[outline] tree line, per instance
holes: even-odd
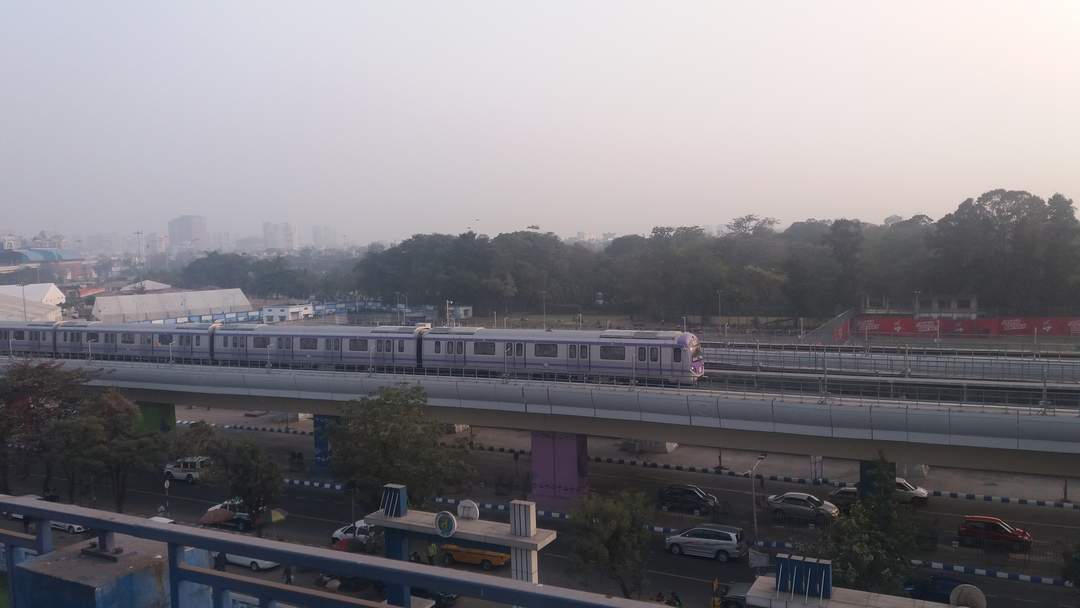
[[[602,294],[605,310],[672,320],[684,314],[706,315],[725,314],[826,317],[858,305],[865,295],[888,297],[896,307],[911,307],[914,292],[948,295],[978,295],[981,309],[1005,313],[1051,314],[1073,312],[1080,289],[1080,229],[1072,200],[1058,193],[1045,200],[1024,191],[995,190],[961,203],[954,211],[935,221],[926,215],[892,216],[879,225],[850,219],[798,221],[780,231],[775,220],[751,215],[735,218],[718,237],[698,227],[656,227],[648,236],[632,235],[618,237],[601,249],[563,241],[553,234],[524,231],[488,237],[469,232],[461,235],[420,234],[357,262],[357,283],[364,292],[392,299],[395,292],[407,293],[413,302],[440,302],[446,299],[473,304],[479,314],[541,309],[571,312],[599,309],[597,294]]]
[[[891,216],[880,225],[851,219],[798,221],[781,230],[775,219],[748,214],[730,221],[718,236],[696,226],[655,227],[650,234],[621,236],[602,246],[562,240],[553,234],[530,230],[489,236],[468,232],[459,235],[419,234],[389,247],[372,247],[359,259],[344,253],[303,252],[290,257],[258,258],[246,255],[211,253],[165,279],[186,287],[239,287],[253,295],[333,300],[363,295],[392,302],[402,293],[413,303],[440,304],[446,300],[473,305],[477,315],[546,310],[553,313],[608,312],[672,321],[683,315],[750,315],[824,318],[860,304],[864,295],[889,298],[895,308],[911,307],[915,293],[979,297],[980,310],[998,314],[1073,314],[1080,289],[1080,230],[1072,200],[1059,193],[1045,199],[1023,191],[994,190],[961,202],[954,211],[936,220],[921,214],[906,218]]]

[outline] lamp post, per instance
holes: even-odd
[[[763,453],[758,456],[756,461],[752,467],[750,476],[751,482],[752,511],[753,515],[753,527],[754,541],[756,542],[758,538],[757,511],[756,492],[756,471],[758,467],[767,457],[767,453]]]
[[[22,304],[24,319],[24,323],[28,321],[25,290],[25,283],[21,285],[22,300]]]
[[[919,299],[921,292],[920,290],[914,290],[913,295],[914,293],[914,317],[918,319],[920,301]]]

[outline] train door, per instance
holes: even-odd
[[[568,372],[574,375],[588,375],[590,366],[589,355],[589,346],[585,344],[570,344],[566,346],[567,362],[566,368]]]
[[[524,371],[527,367],[525,343],[521,342],[513,342],[507,341],[504,347],[504,353],[507,367],[509,372],[517,372]]]
[[[449,340],[444,343],[446,350],[446,358],[452,368],[462,368],[466,366],[465,341],[461,340]]]

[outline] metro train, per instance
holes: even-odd
[[[704,360],[698,339],[694,334],[674,331],[511,330],[476,327],[386,326],[369,327],[343,326],[301,326],[246,324],[108,324],[80,321],[58,322],[0,322],[0,353],[57,358],[87,358],[200,364],[352,370],[387,369],[415,371],[442,370],[497,375],[501,374],[654,380],[681,383],[694,382],[704,374]]]

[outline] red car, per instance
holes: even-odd
[[[966,516],[958,529],[958,539],[961,545],[980,546],[992,546],[1005,547],[1012,551],[1020,552],[1029,550],[1032,542],[1032,535],[1023,529],[1017,528],[996,517],[988,516]]]

